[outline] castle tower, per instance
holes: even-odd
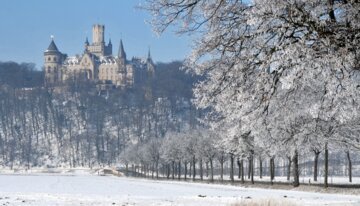
[[[93,44],[95,45],[99,45],[104,44],[104,38],[105,26],[103,25],[96,24],[94,25],[93,26]]]
[[[62,61],[63,55],[58,49],[52,37],[51,43],[50,44],[47,49],[44,53],[44,61],[45,79],[45,83],[48,85],[54,84],[59,82],[60,80],[61,82],[61,74],[60,69]]]
[[[93,25],[93,30],[92,38],[93,36],[93,41],[91,45],[87,46],[87,50],[98,57],[106,55],[109,53],[108,48],[105,44],[104,37],[105,30],[105,26],[103,25],[102,25],[97,24]],[[112,45],[111,48],[112,50]]]

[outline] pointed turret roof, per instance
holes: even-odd
[[[58,52],[59,51],[53,39],[52,40],[49,46],[48,45],[48,49],[45,51],[57,51]]]
[[[122,39],[121,38],[119,47],[118,56],[119,58],[123,58],[126,59],[126,54],[124,50]]]
[[[44,53],[45,55],[52,54],[57,54],[61,53],[58,49],[53,39],[53,37],[51,41],[51,42],[47,49]]]

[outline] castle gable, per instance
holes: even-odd
[[[85,69],[85,68],[90,69],[90,68],[94,68],[95,66],[94,58],[88,53],[85,53],[82,57],[79,64],[80,64],[81,67]]]

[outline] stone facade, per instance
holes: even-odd
[[[53,39],[44,54],[45,83],[49,86],[62,84],[68,80],[75,80],[79,78],[94,81],[100,84],[105,83],[109,83],[118,87],[132,86],[136,80],[135,74],[140,74],[144,73],[148,76],[153,76],[155,71],[155,67],[149,52],[147,59],[133,58],[129,61],[127,60],[122,41],[121,39],[119,49],[117,56],[112,55],[112,46],[111,39],[106,46],[104,39],[104,35],[105,29],[104,25],[99,25],[97,24],[93,26],[93,42],[90,44],[87,38],[85,42],[83,54],[69,57],[65,54],[59,51]]]

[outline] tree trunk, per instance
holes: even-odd
[[[328,145],[329,144],[325,143],[325,153],[324,162],[325,166],[324,177],[324,187],[326,187],[327,189],[328,185],[328,157],[329,159],[328,154]]]
[[[294,187],[298,187],[300,185],[299,176],[299,172],[298,157],[298,153],[296,149],[295,152],[295,153],[293,157],[293,172],[294,180],[293,185]]]
[[[220,176],[221,181],[223,181],[224,167],[224,161],[221,161],[220,164],[221,167]]]
[[[202,157],[199,162],[200,166],[199,164],[200,168],[200,179],[203,180],[203,164]]]
[[[318,160],[320,152],[321,151],[315,150],[314,151],[315,156],[314,161],[314,166],[313,179],[316,183],[317,182],[318,172]]]
[[[252,178],[251,177],[251,157],[249,157],[248,160],[248,179]]]
[[[144,165],[144,171],[145,177],[147,177],[151,174],[148,173],[149,169],[149,166],[148,165]]]
[[[184,179],[187,180],[187,163],[185,160],[184,165]]]
[[[209,162],[206,162],[205,166],[206,164],[206,176],[208,179],[209,173]]]
[[[196,162],[195,156],[193,156],[193,161],[192,159],[193,163],[193,171],[192,178],[193,176],[193,181],[195,181],[196,175],[196,164],[195,166]]]
[[[174,161],[174,169],[173,167],[174,171],[174,176],[176,179],[178,172],[178,166],[176,161]]]
[[[289,181],[290,180],[291,172],[291,167],[292,161],[291,156],[287,156],[288,160],[287,175],[287,180]]]
[[[275,178],[275,157],[273,157],[272,164],[272,168],[271,166],[272,170],[272,177],[271,177],[273,181]]]
[[[262,160],[260,156],[259,163],[259,173],[260,179],[262,179],[263,173],[263,169]]]
[[[158,180],[159,176],[159,170],[158,159],[156,162],[156,166],[155,164],[156,168],[156,177]]]
[[[346,153],[348,161],[348,168],[349,182],[352,182],[352,164],[350,156],[350,152],[348,151],[346,151]]]
[[[234,156],[232,153],[230,156],[230,178],[231,182],[234,182]]]
[[[139,170],[141,174],[140,176],[145,177],[146,177],[145,174],[144,170],[145,170],[144,166],[142,163],[139,167]]]
[[[179,159],[178,166],[178,180],[180,180],[181,176],[181,162]]]
[[[175,179],[175,161],[172,161],[172,179]]]
[[[251,183],[254,184],[254,157],[252,153],[251,155],[251,165],[250,163],[251,167]]]
[[[126,163],[125,166],[125,175],[128,176],[128,163]]]
[[[269,168],[270,172],[270,174],[271,186],[273,184],[274,176],[275,176],[274,173],[275,172],[274,165],[274,157],[271,157],[270,160],[270,165],[269,163],[270,170]]]
[[[212,158],[209,159],[210,165],[210,179],[212,183],[214,180],[214,175],[213,166],[213,162]]]
[[[189,164],[189,178],[191,178],[192,174],[192,161],[190,161]]]
[[[155,167],[153,162],[152,166],[151,171],[152,169],[151,174],[153,180],[154,177],[155,172],[154,174],[155,170],[154,166]]]
[[[237,158],[238,172],[238,179],[242,178],[241,177],[241,165],[240,160],[241,159]]]
[[[240,162],[241,166],[241,170],[240,168],[241,172],[241,182],[244,183],[245,183],[244,178],[244,162],[242,158]]]
[[[166,167],[167,169],[167,179],[171,178],[170,177],[170,165],[168,163]]]

